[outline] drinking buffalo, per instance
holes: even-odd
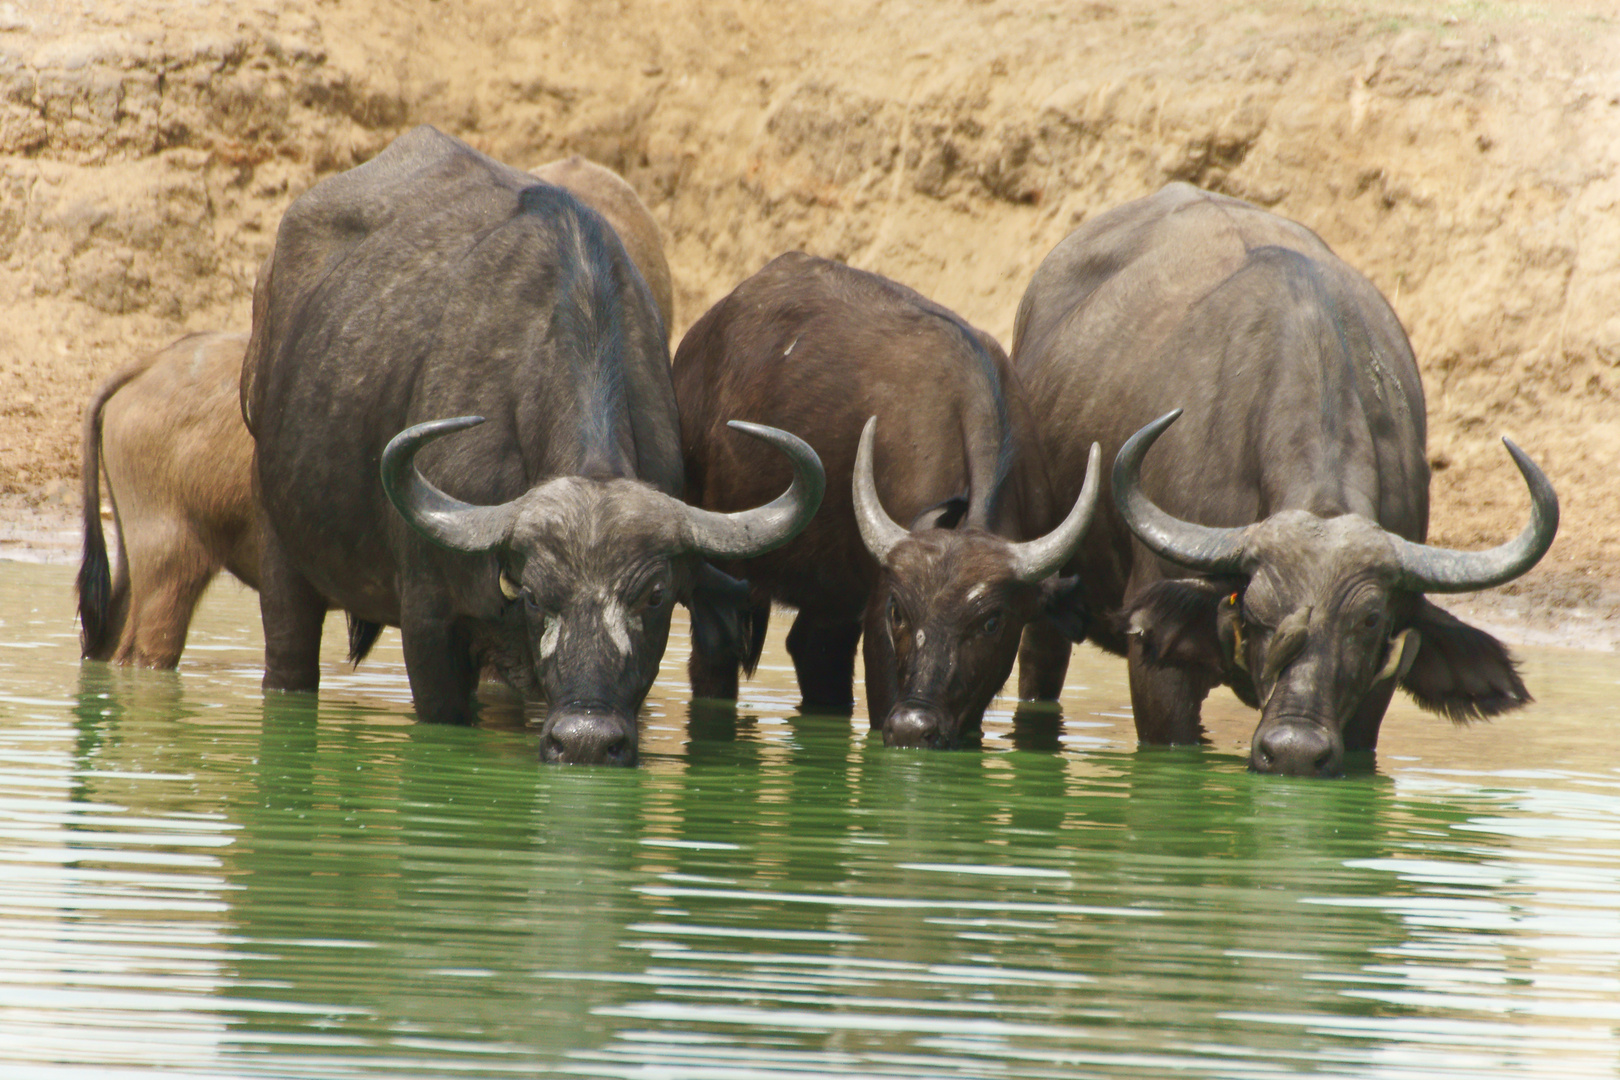
[[[289,208],[255,295],[253,332],[244,366],[244,402],[256,443],[257,480],[267,521],[261,591],[268,688],[314,689],[321,614],[328,597],[366,619],[399,626],[417,714],[432,721],[469,722],[476,675],[486,663],[518,687],[543,692],[550,706],[541,737],[546,760],[630,763],[635,759],[635,718],[666,644],[671,605],[715,593],[697,633],[723,632],[729,587],[702,558],[745,559],[788,541],[815,511],[824,479],[813,451],[784,431],[745,425],[746,432],[777,447],[793,462],[793,486],[769,506],[726,516],[688,507],[679,500],[683,476],[665,333],[648,288],[609,227],[575,198],[424,126],[399,138],[373,161],[316,185]]]
[[[1040,420],[1059,493],[1079,486],[1081,446],[1096,438],[1116,459],[1110,504],[1068,570],[1078,571],[1091,609],[1116,615],[1091,636],[1127,657],[1138,735],[1146,743],[1199,741],[1201,701],[1222,681],[1261,713],[1249,760],[1258,771],[1319,775],[1340,771],[1344,750],[1371,750],[1396,683],[1425,707],[1457,720],[1496,714],[1531,700],[1504,646],[1425,600],[1424,593],[1475,591],[1527,572],[1550,546],[1557,524],[1557,500],[1541,471],[1509,443],[1534,500],[1530,525],[1518,539],[1488,552],[1462,553],[1426,546],[1428,499],[1424,399],[1412,351],[1396,316],[1378,292],[1305,228],[1237,200],[1177,184],[1090,221],[1059,244],[1038,269],[1018,312],[1013,360]],[[1022,653],[1022,694],[1048,698],[1060,687],[1068,644],[1033,632]]]
[[[1085,627],[1071,580],[1053,577],[1085,533],[1096,499],[1093,479],[1068,513],[1051,499],[1044,458],[1034,440],[1028,406],[998,344],[950,312],[891,280],[800,253],[777,258],[708,311],[686,334],[673,360],[690,499],[717,511],[749,505],[781,480],[781,470],[724,429],[724,417],[739,416],[800,431],[825,462],[832,485],[822,510],[796,540],[748,565],[753,637],[744,668],[753,671],[773,600],[799,609],[787,640],[806,708],[851,710],[854,654],[863,632],[870,721],[890,745],[951,745],[979,719],[1010,673],[1022,627],[1038,619],[1078,641]],[[739,662],[698,644],[689,660],[694,694],[735,697]]]

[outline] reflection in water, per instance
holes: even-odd
[[[1329,784],[1249,775],[1243,761],[1253,715],[1216,704],[1210,749],[1134,749],[1121,672],[1101,658],[1078,653],[1062,711],[1005,707],[986,715],[984,753],[889,752],[858,717],[797,716],[788,665],[766,670],[737,707],[685,700],[677,645],[647,709],[644,767],[630,771],[541,769],[516,705],[474,730],[414,725],[395,640],[356,672],[332,657],[322,696],[259,694],[255,647],[229,594],[205,604],[179,676],[78,664],[66,601],[54,615],[35,598],[70,596],[64,571],[0,576],[0,617],[17,648],[0,648],[0,1036],[9,1076],[131,1067],[238,1077],[669,1076],[1141,1077],[1615,1075],[1620,1039],[1620,752],[1590,734],[1612,720],[1614,672],[1601,661],[1542,672],[1552,653],[1530,660],[1543,700],[1517,732],[1502,725],[1462,732],[1393,712],[1377,767]]]

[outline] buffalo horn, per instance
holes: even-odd
[[[465,503],[448,496],[426,480],[414,466],[414,456],[426,444],[445,435],[485,423],[483,416],[465,416],[417,424],[397,434],[382,452],[381,479],[387,497],[411,527],[439,546],[470,553],[485,552],[500,543],[510,530],[515,514],[515,502],[488,507]]]
[[[872,415],[864,426],[859,443],[853,475],[852,497],[858,529],[865,545],[880,565],[897,543],[908,535],[908,531],[897,524],[888,516],[882,505],[876,489],[873,462],[873,445],[877,417]]]
[[[1053,531],[1037,539],[1012,545],[1015,577],[1024,582],[1037,582],[1052,574],[1067,562],[1085,535],[1093,518],[1098,498],[1100,446],[1094,442],[1090,448],[1084,482],[1074,505],[1065,519]]]
[[[1401,585],[1413,591],[1448,593],[1480,590],[1501,584],[1524,574],[1546,553],[1554,539],[1560,519],[1557,495],[1543,472],[1512,441],[1502,440],[1530,489],[1532,504],[1530,521],[1518,537],[1495,548],[1478,552],[1463,552],[1411,542],[1391,535],[1401,570]]]
[[[708,558],[750,558],[766,553],[790,541],[807,525],[820,505],[825,488],[824,470],[817,454],[807,443],[790,433],[768,426],[733,420],[728,426],[752,437],[771,444],[788,457],[795,475],[787,491],[765,506],[733,513],[719,513],[685,506],[692,548]]]
[[[1176,519],[1153,504],[1139,489],[1139,472],[1143,458],[1155,441],[1183,412],[1178,408],[1145,426],[1127,440],[1117,455],[1112,474],[1113,495],[1116,507],[1124,521],[1139,540],[1161,558],[1187,568],[1208,573],[1234,573],[1242,571],[1245,529],[1202,526]]]

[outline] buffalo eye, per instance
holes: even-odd
[[[525,606],[530,612],[539,613],[542,611],[542,605],[540,600],[530,591],[525,589],[521,594]]]
[[[656,609],[662,607],[665,599],[665,589],[662,581],[653,584],[646,594],[644,604],[647,609]]]
[[[1003,623],[1003,614],[998,611],[986,618],[982,624],[982,632],[987,636],[994,636],[1001,630]]]

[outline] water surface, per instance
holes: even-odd
[[[1250,776],[1244,764],[1254,714],[1219,691],[1208,749],[1136,750],[1121,662],[1080,650],[1061,713],[992,711],[982,753],[889,752],[867,737],[865,719],[799,715],[777,623],[762,671],[736,710],[690,706],[679,633],[643,717],[641,769],[543,769],[521,705],[493,692],[480,728],[415,725],[394,631],[356,672],[341,664],[342,628],[334,622],[322,695],[261,695],[256,599],[228,582],[206,600],[178,674],[78,663],[69,569],[0,562],[0,1076],[11,1077],[644,1077],[734,1080],[827,1077],[1612,1077],[1620,1075],[1620,753],[1615,740],[1620,663],[1610,654],[1530,650],[1524,672],[1540,703],[1498,723],[1459,730],[1402,702],[1390,714],[1378,760],[1333,783]]]

